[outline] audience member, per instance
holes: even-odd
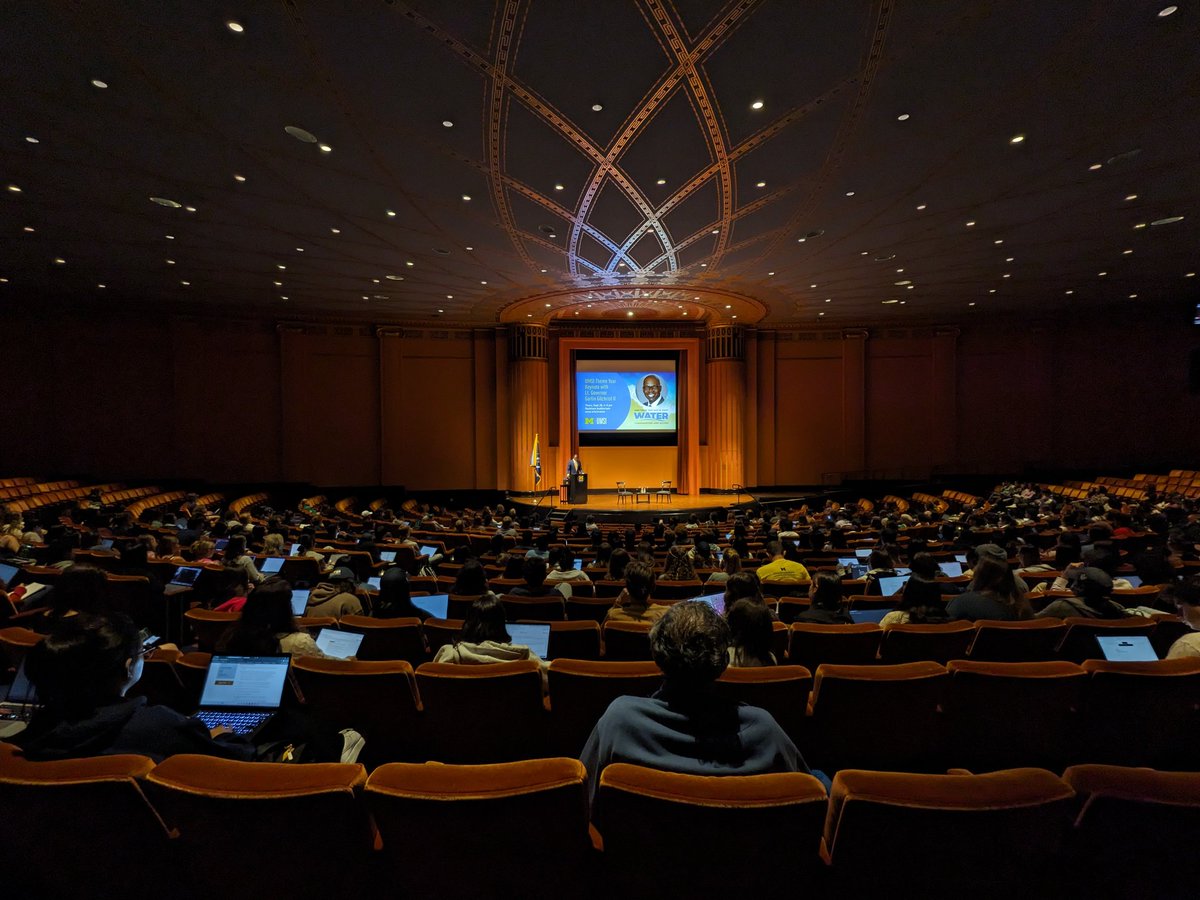
[[[548,663],[537,656],[529,647],[512,643],[507,627],[503,605],[494,593],[489,592],[474,601],[463,623],[459,637],[452,644],[442,645],[434,656],[434,662],[473,665],[530,660],[537,662],[541,668],[544,687]]]
[[[487,574],[483,566],[478,559],[468,559],[462,565],[449,592],[452,596],[475,597],[480,596],[488,591]]]
[[[918,577],[915,573],[905,584],[898,597],[899,601],[897,607],[885,615],[880,623],[883,628],[901,624],[920,624],[945,621],[947,616],[945,604],[940,586],[934,580]]]
[[[785,559],[782,545],[777,541],[773,541],[767,544],[766,549],[772,560],[759,567],[757,573],[760,582],[767,584],[809,584],[811,580],[808,571],[801,563]]]
[[[729,626],[731,636],[728,651],[728,663],[730,667],[741,668],[772,666],[778,663],[772,651],[774,618],[767,606],[751,599],[739,599],[726,612],[726,620]]]
[[[356,577],[354,571],[348,567],[338,566],[310,591],[304,616],[331,616],[339,618],[344,615],[362,615],[364,611],[363,603],[356,591]]]
[[[1170,589],[1171,597],[1176,605],[1181,619],[1192,631],[1176,639],[1170,647],[1166,658],[1200,657],[1200,577],[1195,576],[1183,582],[1172,585]]]
[[[652,567],[642,562],[630,562],[625,569],[625,587],[614,602],[614,606],[607,613],[605,622],[622,622],[653,623],[667,613],[668,606],[651,604],[651,596],[656,583],[655,575]]]
[[[841,577],[835,572],[823,571],[818,573],[817,578],[811,582],[809,592],[810,608],[797,616],[796,621],[817,624],[852,624],[853,620],[846,611],[841,588]]]
[[[1055,599],[1037,613],[1036,617],[1056,617],[1060,618],[1077,617],[1114,619],[1126,617],[1126,609],[1112,599],[1113,579],[1102,570],[1092,567],[1070,569],[1071,576],[1069,582],[1075,597]]]
[[[1026,596],[1006,562],[998,560],[994,555],[981,553],[967,592],[952,599],[947,606],[947,617],[952,620],[1011,620],[1032,618],[1032,609]]]
[[[289,583],[277,576],[271,576],[253,590],[243,606],[240,619],[229,627],[219,640],[217,646],[218,653],[247,656],[261,656],[287,654],[296,657],[325,657],[312,636],[296,623],[291,603],[292,593]]]

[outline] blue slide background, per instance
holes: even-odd
[[[673,371],[644,370],[640,371],[576,371],[577,432],[673,432],[676,427],[676,377]],[[649,374],[657,375],[663,387],[664,404],[646,411],[641,405],[645,399],[641,393],[642,380]],[[634,387],[636,403],[631,403],[629,385]],[[644,412],[655,412],[643,419],[637,415]]]

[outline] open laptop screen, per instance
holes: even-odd
[[[893,596],[899,592],[908,579],[908,575],[893,577],[882,577],[878,579],[882,596]]]
[[[860,548],[855,550],[855,554],[858,559],[868,559],[872,552],[870,548]]]
[[[316,641],[317,648],[327,656],[341,659],[345,659],[356,655],[363,639],[363,635],[357,633],[340,631],[332,628],[321,628]]]
[[[260,571],[265,574],[272,574],[277,573],[281,570],[284,560],[282,557],[269,557],[261,559]]]
[[[724,592],[716,594],[706,595],[695,598],[698,601],[708,603],[720,616],[725,614]]]
[[[292,605],[293,615],[298,616],[302,616],[305,614],[310,594],[310,590],[302,590],[292,589]]]
[[[448,594],[435,594],[424,596],[416,596],[411,598],[413,605],[427,612],[435,618],[444,619],[448,617]]]
[[[420,555],[427,556],[431,558],[441,553],[440,547],[431,545],[422,544],[419,548]]]
[[[13,587],[13,583],[19,571],[17,567],[10,565],[0,563],[0,585],[3,585],[6,589]]]
[[[380,559],[381,561],[390,563],[395,562],[397,551],[380,551]]]
[[[200,706],[214,708],[249,708],[276,709],[280,704],[290,661],[290,656],[253,657],[238,656],[213,656],[206,675]]]
[[[505,626],[513,644],[527,646],[534,653],[542,659],[549,659],[548,648],[551,629],[550,624],[518,624],[510,623]]]
[[[893,610],[885,608],[883,609],[852,609],[848,612],[855,624],[866,623],[880,623],[884,617],[888,613]]]
[[[1106,660],[1121,662],[1144,661],[1156,661],[1158,657],[1148,637],[1144,635],[1130,635],[1126,636],[1097,636],[1096,639]]]
[[[961,577],[963,572],[962,564],[958,562],[943,562],[938,564],[941,572],[945,577],[952,578]]]
[[[195,567],[179,566],[176,570],[169,584],[187,587],[193,586],[201,573],[201,569]]]

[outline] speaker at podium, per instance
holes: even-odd
[[[581,472],[568,476],[566,481],[567,495],[567,501],[572,504],[579,504],[586,503],[588,499],[588,477],[586,473]]]

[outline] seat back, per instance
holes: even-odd
[[[292,670],[308,711],[334,729],[354,728],[364,736],[366,743],[364,750],[372,763],[417,759],[421,750],[422,723],[417,704],[414,672],[408,661],[373,661],[326,659],[303,657],[293,660]]]
[[[809,774],[791,773],[715,777],[672,773],[616,762],[602,771],[597,805],[598,827],[604,839],[605,897],[663,897],[662,885],[670,885],[671,896],[702,897],[725,896],[786,896],[794,892],[796,884],[815,877],[819,866],[819,841],[827,806],[825,788]],[[707,841],[719,835],[720,852],[698,852],[698,837]],[[654,878],[646,877],[646,851],[654,847]]]
[[[1095,639],[1096,635],[1139,635],[1152,636],[1156,623],[1151,618],[1131,617],[1113,620],[1092,619],[1079,617],[1072,617],[1064,620],[1067,630],[1057,651],[1060,658],[1074,662],[1080,662],[1091,659],[1102,659],[1102,654]]]
[[[506,620],[513,623],[522,620],[551,621],[566,621],[565,602],[562,596],[557,594],[553,597],[533,598],[512,596],[505,594],[500,599],[504,608]]]
[[[950,684],[943,706],[951,765],[979,772],[1034,765],[1059,771],[1072,759],[1077,725],[1076,713],[1087,677],[1082,667],[1063,661],[1015,663],[956,660],[949,662]]]
[[[777,612],[780,621],[786,624],[792,624],[798,616],[811,608],[811,600],[807,597],[782,596],[778,600]]]
[[[443,646],[454,643],[459,637],[464,623],[462,619],[443,619],[429,618],[424,621],[421,626],[431,657],[436,655],[438,650]]]
[[[167,830],[155,809],[144,794],[138,781],[154,768],[153,760],[142,756],[120,755],[51,762],[30,762],[13,745],[0,743],[0,841],[6,862],[2,879],[4,896],[16,898],[36,897],[89,898],[96,897],[97,860],[103,860],[108,873],[142,873],[152,883],[169,876],[163,863],[168,843]]]
[[[1101,660],[1087,660],[1082,667],[1089,674],[1080,709],[1080,736],[1082,747],[1076,760],[1132,766],[1147,766],[1162,769],[1195,768],[1195,748],[1200,740],[1200,658],[1178,658],[1151,662],[1118,663]]]
[[[569,621],[594,621],[598,624],[602,624],[613,605],[611,598],[599,597],[581,597],[574,595],[566,601],[566,616]]]
[[[928,661],[886,666],[854,666],[822,665],[816,670],[811,705],[812,751],[817,767],[826,769],[861,768],[900,771],[936,771],[941,765],[944,751],[939,710],[949,677],[945,667]]]
[[[479,764],[535,758],[541,755],[545,734],[545,715],[542,699],[542,678],[538,664],[530,659],[512,662],[478,665],[425,663],[416,670],[418,693],[423,706],[429,758],[442,762]]]
[[[727,668],[714,686],[718,695],[767,710],[801,750],[807,745],[806,710],[813,679],[810,671],[802,666],[782,665],[751,668]]]
[[[550,659],[565,658],[571,659],[596,660],[600,658],[601,644],[601,629],[599,623],[588,621],[579,621],[552,622],[549,640],[548,655]]]
[[[827,625],[798,622],[792,625],[789,655],[790,663],[803,666],[814,672],[823,663],[839,665],[868,665],[875,662],[883,631],[874,623],[838,625]]]
[[[1007,891],[1034,886],[1062,845],[1074,792],[1051,772],[1040,769],[1016,769],[980,775],[916,774],[846,770],[835,775],[822,842],[822,854],[830,865],[834,892],[855,895],[867,893],[883,871],[887,873],[888,893],[897,896],[1007,896]],[[902,836],[937,835],[936,861],[917,851]]]
[[[976,661],[1015,662],[1031,662],[1052,660],[1056,658],[1056,651],[1066,632],[1066,627],[1060,620],[1052,618],[1036,619],[1013,621],[980,621],[976,623],[976,634],[969,651],[969,658]]]
[[[281,896],[317,898],[350,891],[359,880],[359,869],[367,864],[372,847],[373,834],[367,809],[358,794],[366,783],[366,772],[362,765],[333,763],[300,765],[234,761],[183,753],[166,759],[146,776],[146,791],[167,822],[179,835],[174,844],[180,858],[177,880],[190,886],[198,895],[246,898],[261,897],[264,877],[269,877],[271,893]],[[264,869],[264,849],[286,845],[288,835],[320,835],[321,852],[305,854],[304,861],[270,866],[269,876]]]
[[[184,617],[201,652],[213,653],[220,638],[231,625],[240,619],[240,612],[219,612],[198,608],[185,611]]]
[[[651,626],[647,624],[615,621],[605,623],[602,630],[605,659],[620,661],[650,661],[651,657],[649,634]]]
[[[654,601],[673,601],[691,599],[699,596],[704,592],[703,583],[698,579],[678,581],[657,581],[653,591],[652,597]]]
[[[402,883],[407,897],[477,898],[483,895],[502,897],[552,897],[587,877],[590,849],[585,788],[587,773],[577,759],[552,758],[490,765],[468,766],[389,764],[373,770],[364,793],[380,833],[382,867]],[[446,857],[430,848],[452,848],[455,859],[470,860],[471,872],[448,874]]]
[[[0,629],[0,659],[5,665],[14,669],[19,668],[25,657],[31,649],[44,639],[43,635],[24,627],[14,625]]]
[[[317,584],[321,578],[321,564],[318,560],[308,557],[296,557],[290,556],[285,558],[280,570],[279,575],[294,586],[304,584],[311,587]]]
[[[339,619],[339,628],[345,631],[363,634],[363,640],[356,655],[359,660],[404,660],[412,666],[418,666],[429,658],[426,649],[419,618],[374,619],[366,616],[348,615]]]
[[[957,621],[947,623],[925,624],[903,624],[891,626],[883,631],[880,650],[881,663],[892,664],[927,660],[944,664],[953,659],[962,659],[966,657],[968,649],[975,636],[975,627],[971,622]]]
[[[464,620],[469,614],[472,606],[479,596],[456,595],[450,593],[448,600],[447,618],[453,620]]]
[[[596,723],[614,699],[625,695],[648,696],[659,688],[662,682],[662,672],[655,663],[647,661],[597,661],[555,658],[550,664],[548,674],[550,696],[551,752],[572,757],[579,756]]]

